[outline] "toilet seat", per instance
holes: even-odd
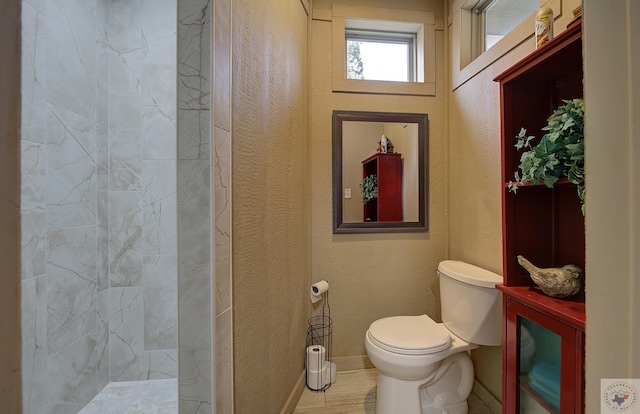
[[[383,318],[372,323],[368,331],[368,335],[372,343],[381,348],[387,351],[407,355],[426,355],[444,351],[450,348],[452,343],[452,338],[449,332],[442,324],[438,324],[426,315],[420,315],[418,316],[398,316]]]

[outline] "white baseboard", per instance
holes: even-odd
[[[476,379],[474,381],[472,392],[476,394],[480,400],[482,400],[489,408],[493,414],[502,414],[502,405],[500,401],[496,398],[480,383]]]

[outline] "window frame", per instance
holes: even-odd
[[[488,34],[487,29],[487,13],[501,1],[509,1],[507,0],[479,0],[477,4],[471,9],[472,15],[472,32],[475,37],[472,41],[472,54],[474,59],[488,50],[487,45],[488,44],[487,39]],[[537,0],[530,0],[531,2],[536,4],[529,14],[523,17],[522,20],[516,23],[509,32],[505,33],[502,37],[506,36],[511,31],[512,31],[526,20],[537,11],[540,6],[540,2]],[[492,46],[501,40],[501,39],[493,43]]]
[[[473,36],[471,48],[473,58],[475,58],[486,51],[485,47],[486,45],[486,11],[496,0],[482,0],[471,10],[472,14],[472,36]]]
[[[344,5],[333,4],[332,9],[332,46],[333,68],[332,91],[337,92],[345,92],[387,94],[426,96],[435,96],[436,87],[435,80],[436,55],[435,50],[435,28],[436,22],[434,13],[415,11]],[[411,32],[416,33],[415,81],[407,82],[352,79],[346,79],[346,38],[345,34],[347,29],[367,29],[376,31],[403,32]]]

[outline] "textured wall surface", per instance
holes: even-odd
[[[327,278],[331,286],[330,300],[334,327],[333,356],[365,355],[364,336],[370,324],[377,319],[387,316],[427,314],[436,319],[440,319],[439,304],[439,287],[435,273],[438,263],[447,258],[448,224],[447,200],[448,190],[446,115],[447,80],[445,71],[444,32],[436,30],[436,96],[429,97],[332,93],[332,64],[340,64],[332,61],[331,22],[314,20],[312,28],[310,90],[311,177],[312,199],[311,215],[312,227],[312,280]],[[428,113],[429,119],[429,231],[420,233],[338,234],[332,234],[332,152],[331,115],[333,109],[349,110]],[[437,20],[443,19],[442,1],[419,2],[394,2],[392,7],[434,12]],[[371,2],[353,1],[354,5],[389,7],[388,2]],[[330,11],[331,2],[315,2],[314,7]],[[359,189],[351,189],[357,197]]]
[[[501,235],[500,131],[499,85],[492,81],[492,71],[484,71],[454,92],[450,101],[450,107],[455,109],[450,112],[450,172],[452,185],[450,191],[451,231],[451,258],[463,260],[502,275]]]
[[[307,104],[307,15],[299,0],[273,2],[246,0],[233,1],[232,161],[233,193],[233,301],[235,413],[279,413],[304,368],[305,335],[307,318],[309,234],[308,225],[309,210]]]
[[[639,307],[640,285],[638,281],[640,228],[638,224],[640,199],[640,149],[639,145],[640,87],[637,75],[640,71],[640,34],[637,22],[640,17],[640,4],[632,0],[622,1],[609,4],[594,0],[585,0],[584,5],[583,36],[584,46],[585,102],[585,134],[587,191],[586,196],[586,300],[587,306],[586,329],[586,356],[585,413],[599,413],[603,403],[601,378],[640,378],[640,359],[637,354],[640,347],[640,311]],[[638,403],[629,412],[638,410]]]
[[[9,0],[4,2],[0,8],[0,54],[4,57],[0,62],[0,88],[3,92],[0,96],[0,232],[0,259],[3,264],[2,279],[2,290],[0,290],[0,323],[2,327],[4,338],[0,343],[0,398],[3,410],[9,413],[19,413],[21,405],[20,336],[20,282],[19,237],[19,158],[20,99],[20,0]]]

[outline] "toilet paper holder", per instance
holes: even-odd
[[[308,319],[308,325],[306,341],[306,386],[313,391],[324,391],[329,388],[336,378],[336,364],[332,362],[331,352],[332,348],[332,321],[330,313],[329,294],[328,290],[324,292],[325,298],[322,308],[322,313],[314,316]]]

